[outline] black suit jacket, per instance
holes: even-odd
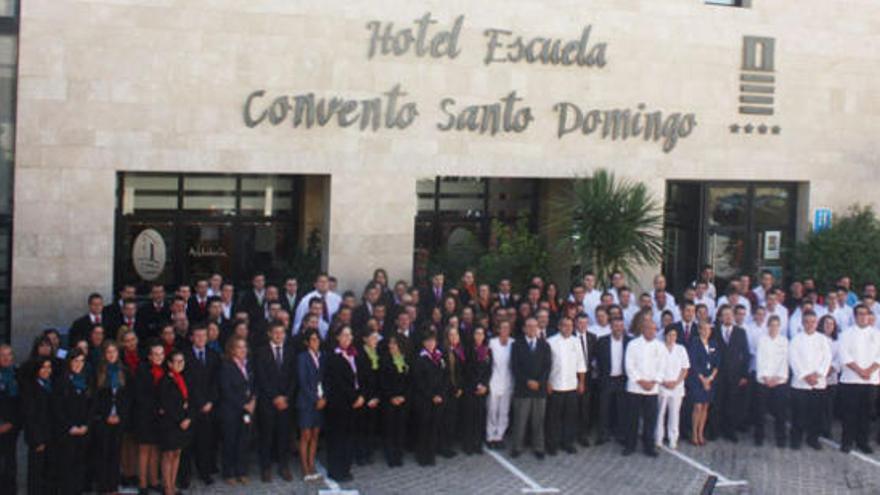
[[[327,358],[324,372],[323,381],[327,402],[327,408],[334,417],[340,415],[345,416],[353,413],[352,406],[360,394],[355,387],[355,376],[348,361],[339,354],[332,352]]]
[[[221,358],[219,354],[206,346],[204,364],[198,359],[192,345],[187,345],[183,351],[185,360],[184,377],[186,381],[189,393],[189,401],[193,414],[198,414],[206,403],[210,402],[216,407],[219,396],[219,374],[221,362]]]
[[[280,303],[282,308],[290,314],[292,322],[295,315],[296,310],[300,300],[298,293],[294,301],[293,306],[289,303],[286,291],[282,291],[280,298]]]
[[[170,320],[170,309],[168,304],[164,303],[162,307],[157,310],[152,300],[140,307],[136,318],[144,325],[143,333],[148,338],[157,337],[160,329],[159,326],[163,323]],[[146,345],[146,340],[141,340],[142,345]]]
[[[734,326],[730,336],[729,343],[724,341],[721,325],[717,325],[713,332],[713,338],[719,348],[721,357],[721,362],[719,368],[719,379],[729,384],[734,384],[743,378],[748,378],[749,372],[748,372],[750,356],[746,332],[742,327]]]
[[[699,338],[698,333],[699,326],[696,321],[692,321],[690,325],[690,332],[686,340],[685,336],[684,325],[684,320],[674,323],[672,326],[677,332],[676,342],[682,345],[686,348],[688,348],[690,341],[696,338]]]
[[[368,305],[363,301],[354,311],[352,315],[352,326],[355,330],[359,332],[364,330],[367,322],[372,316],[369,309]]]
[[[233,419],[241,417],[245,412],[244,407],[254,396],[254,377],[250,362],[247,367],[248,377],[246,378],[232,360],[223,359],[221,363],[219,383],[220,390],[219,399],[219,414],[222,418]]]
[[[258,301],[253,289],[249,289],[244,291],[235,308],[236,311],[245,311],[248,313],[251,323],[254,324],[265,320],[265,312],[264,305],[266,301],[265,292],[263,299],[263,305]]]
[[[611,335],[607,335],[598,339],[597,344],[597,363],[600,381],[604,382],[610,379],[611,371]],[[632,338],[624,333],[623,340],[623,353],[621,365],[622,376],[626,377],[625,362],[626,349]]]
[[[537,397],[546,396],[546,387],[551,369],[552,355],[549,345],[544,339],[537,339],[534,351],[530,350],[526,338],[516,339],[511,349],[511,367],[514,379],[514,397]],[[539,390],[535,391],[528,388],[526,383],[530,380],[537,380],[540,385]]]
[[[255,355],[255,381],[257,393],[258,407],[271,406],[271,402],[275,397],[282,396],[287,398],[289,404],[293,404],[297,382],[296,373],[297,364],[296,353],[293,347],[287,343],[283,346],[282,359],[282,364],[280,368],[276,363],[271,344],[267,343],[257,349]]]
[[[68,344],[72,347],[78,340],[87,340],[90,332],[94,326],[88,313],[73,321],[69,329],[68,338]],[[102,313],[102,325],[108,323]]]
[[[446,294],[446,287],[444,286],[439,299],[435,296],[433,284],[424,289],[420,295],[419,299],[422,307],[429,310],[425,312],[430,315],[430,309],[442,305]]]

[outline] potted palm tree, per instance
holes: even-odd
[[[657,264],[661,261],[663,253],[662,222],[662,210],[642,182],[617,179],[614,174],[599,168],[590,179],[576,179],[569,195],[561,197],[554,201],[555,214],[549,228],[560,234],[560,253],[567,258],[576,269],[575,274],[579,279],[587,272],[593,272],[601,284],[607,284],[611,274],[618,270],[634,279],[636,267]]]

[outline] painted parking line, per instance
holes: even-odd
[[[874,458],[864,454],[855,450],[851,450],[848,454],[854,457],[877,467],[880,467],[880,461]],[[841,446],[836,442],[830,439],[824,437],[820,437],[819,441],[835,449],[839,450]]]
[[[748,480],[733,480],[729,478],[694,459],[676,450],[671,449],[664,445],[660,447],[661,450],[674,456],[695,468],[700,470],[709,475],[716,476],[718,480],[715,486],[718,487],[748,486]]]
[[[336,481],[329,477],[325,468],[319,461],[315,460],[315,469],[323,476],[323,481],[327,488],[319,490],[319,495],[359,495],[359,491],[355,489],[342,489],[340,485]]]
[[[522,493],[539,494],[543,494],[560,493],[558,488],[543,487],[536,481],[523,472],[498,452],[490,449],[484,450],[503,467],[523,481],[528,487],[521,488]]]

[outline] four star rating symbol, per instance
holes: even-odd
[[[777,125],[771,127],[763,123],[758,125],[750,123],[743,125],[734,123],[729,126],[729,130],[731,134],[738,134],[742,133],[747,134],[752,134],[769,135],[767,134],[777,135],[781,134],[781,127]]]

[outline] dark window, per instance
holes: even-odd
[[[115,279],[117,287],[127,283],[135,284],[141,293],[147,292],[149,284],[157,282],[169,286],[208,277],[213,273],[220,273],[241,287],[247,285],[253,272],[264,272],[272,283],[290,273],[299,248],[300,201],[303,176],[208,174],[121,173],[119,177]]]
[[[9,342],[10,338],[10,296],[11,286],[10,277],[11,261],[13,172],[16,116],[17,70],[18,48],[17,42],[18,32],[18,0],[0,0],[0,342]]]

